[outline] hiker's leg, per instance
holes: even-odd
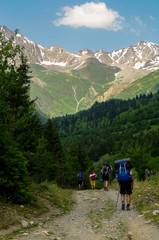
[[[131,195],[127,194],[127,204],[130,205],[131,201]]]
[[[125,210],[125,194],[121,194],[122,207],[120,208],[123,210]]]
[[[125,203],[125,194],[121,194],[121,201]]]
[[[120,182],[120,191],[122,204],[122,208],[120,209],[125,210],[125,201],[126,187],[125,182]]]
[[[107,174],[106,177],[106,190],[108,190],[108,184],[109,178],[109,174]]]
[[[91,187],[93,190],[93,181],[91,179]]]
[[[130,211],[130,207],[131,197],[130,196],[132,195],[128,194],[127,195],[127,210]]]
[[[108,188],[108,180],[106,180],[106,188]]]
[[[127,184],[127,209],[129,212],[130,208],[131,199],[132,189],[132,184],[133,183],[129,182]]]

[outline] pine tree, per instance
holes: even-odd
[[[0,120],[0,143],[1,151],[0,160],[1,164],[0,173],[0,183],[1,195],[7,199],[11,200],[15,202],[26,202],[30,199],[31,195],[29,192],[29,183],[28,178],[27,161],[21,148],[24,142],[21,137],[24,133],[24,128],[27,133],[30,127],[29,123],[34,112],[33,103],[30,99],[29,95],[30,85],[30,80],[27,63],[25,58],[23,55],[22,49],[18,46],[14,46],[13,43],[14,38],[12,37],[7,41],[0,32],[0,105],[1,109]],[[28,135],[25,139],[26,143],[29,140],[30,136]],[[17,60],[19,56],[21,56],[19,60],[20,61],[20,65],[17,64]]]
[[[3,134],[1,134],[0,141],[1,152],[0,159],[1,166],[0,169],[0,187],[1,191],[0,195],[3,200],[8,201],[12,201],[16,203],[23,203],[27,202],[32,199],[32,196],[29,190],[29,181],[27,169],[27,162],[23,155],[19,150],[16,145],[16,144],[12,138],[7,131],[3,131]]]
[[[47,140],[47,150],[52,154],[52,158],[50,162],[48,164],[48,171],[49,179],[51,180],[55,179],[58,183],[59,184],[63,184],[64,166],[64,155],[63,150],[60,139],[58,133],[57,129],[56,129],[54,124],[52,120],[50,119],[49,118],[45,126],[44,136]]]
[[[30,165],[31,165],[30,168],[31,174],[34,181],[41,182],[47,180],[53,180],[53,176],[57,175],[56,174],[55,168],[55,164],[52,158],[52,154],[51,152],[47,150],[47,145],[48,143],[46,139],[45,139],[43,135],[42,137],[38,139],[38,141],[36,149],[36,154],[34,155]]]

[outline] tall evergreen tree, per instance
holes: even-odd
[[[33,154],[33,155],[30,160],[30,170],[32,177],[34,181],[41,182],[47,180],[53,180],[53,175],[54,177],[56,173],[55,169],[56,170],[54,162],[52,156],[52,154],[49,150],[48,152],[47,148],[48,143],[45,137],[43,136],[39,138],[38,141],[36,149],[36,154]]]
[[[49,118],[45,126],[44,136],[47,140],[47,150],[52,154],[52,158],[50,163],[49,161],[49,178],[50,180],[54,179],[60,184],[62,184],[64,180],[63,178],[64,170],[64,155],[63,150],[60,139],[58,133],[57,129],[56,129],[54,124],[52,120],[50,119]]]
[[[30,82],[28,67],[26,60],[23,55],[22,49],[18,46],[14,46],[13,42],[14,38],[12,37],[8,40],[4,39],[1,32],[0,34],[0,104],[1,108],[0,121],[0,132],[2,133],[0,137],[1,154],[0,157],[1,166],[0,171],[0,182],[1,194],[7,198],[16,202],[25,202],[29,200],[30,196],[29,191],[29,187],[27,166],[27,162],[21,149],[22,144],[23,146],[24,140],[21,142],[21,137],[25,131],[23,130],[28,131],[31,126],[26,124],[31,121],[30,117],[33,113],[34,109],[32,108],[33,102],[31,101],[29,96]],[[21,56],[19,60],[21,64],[17,65],[17,59]],[[25,138],[25,142],[29,139],[28,135],[26,140]]]

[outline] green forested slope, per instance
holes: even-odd
[[[83,111],[75,115],[58,118],[55,118],[54,121],[59,131],[63,144],[66,149],[72,144],[79,143],[80,142],[82,149],[84,149],[90,160],[94,161],[98,161],[101,156],[108,153],[112,158],[123,158],[128,156],[132,158],[137,168],[142,168],[138,170],[140,179],[144,177],[144,169],[146,168],[159,170],[159,152],[158,148],[159,140],[159,93],[154,95],[150,94],[148,96],[142,95],[131,100],[111,100],[101,103],[96,103],[93,107],[86,111]],[[139,164],[140,161],[141,167]]]

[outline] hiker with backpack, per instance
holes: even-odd
[[[103,164],[101,172],[101,176],[103,181],[103,186],[105,191],[108,191],[108,184],[109,178],[109,174],[112,170],[112,166],[110,165],[108,161],[105,161]]]
[[[84,180],[84,176],[83,172],[79,171],[77,175],[78,183],[78,188],[79,190],[82,189],[83,182]]]
[[[132,165],[130,161],[130,158],[127,159],[119,160],[114,161],[117,168],[116,176],[120,187],[121,200],[122,204],[121,210],[125,210],[125,196],[127,193],[127,206],[126,208],[129,212],[130,210],[131,196],[133,188],[133,178],[132,169]]]
[[[91,187],[93,189],[95,189],[96,181],[97,176],[95,172],[93,170],[90,175],[89,174]]]

